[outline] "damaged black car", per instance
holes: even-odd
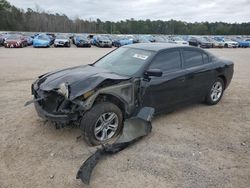
[[[81,130],[87,143],[91,145],[97,145],[106,143],[116,136],[121,132],[124,120],[129,118],[138,113],[139,110],[144,107],[151,107],[155,109],[155,114],[159,113],[172,111],[178,107],[192,103],[205,102],[210,105],[217,104],[222,97],[224,91],[231,81],[233,74],[233,61],[221,59],[204,50],[199,48],[162,43],[146,43],[144,44],[135,44],[124,46],[109,53],[92,64],[79,66],[53,72],[47,73],[39,77],[32,85],[32,94],[35,96],[33,101],[38,115],[44,119],[51,121],[62,127],[68,124],[75,124],[80,125]]]

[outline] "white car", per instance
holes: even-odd
[[[188,46],[189,44],[189,43],[181,38],[176,36],[177,37],[170,37],[170,40],[177,44],[184,45]]]
[[[223,42],[225,43],[224,46],[226,48],[237,48],[239,45],[239,43],[235,41],[232,41],[232,40],[228,38],[224,38]]]
[[[54,47],[70,47],[71,43],[70,45],[70,39],[67,37],[63,35],[59,35],[57,36],[56,37],[56,38],[54,42]]]

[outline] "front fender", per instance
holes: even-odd
[[[103,95],[110,95],[115,97],[119,99],[124,105],[126,114],[132,114],[134,109],[135,109],[135,104],[134,87],[133,83],[129,82],[124,82],[126,83],[121,83],[117,85],[115,85],[100,89],[97,91],[86,100],[84,106],[85,110],[89,110],[92,107],[98,96]]]

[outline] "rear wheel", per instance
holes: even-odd
[[[212,85],[207,96],[206,97],[206,103],[209,105],[214,105],[218,103],[221,99],[223,95],[224,89],[225,87],[224,82],[221,78],[217,78],[217,79]]]
[[[85,113],[81,120],[80,125],[85,141],[90,145],[98,145],[106,143],[119,134],[121,130],[122,126],[122,122],[123,118],[121,110],[114,104],[109,102],[101,102],[103,103],[98,103],[91,108],[90,110]]]

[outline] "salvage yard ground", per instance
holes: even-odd
[[[250,184],[250,49],[211,49],[210,51],[218,56],[230,59],[235,62],[235,73],[231,84],[225,93],[220,103],[215,106],[208,106],[199,104],[181,109],[166,115],[156,116],[152,123],[153,129],[149,136],[127,149],[103,161],[94,169],[90,187],[174,187],[178,188],[185,187],[193,188],[212,187],[228,187],[247,188]],[[6,49],[1,46],[0,51],[0,187],[34,187],[38,188],[51,187],[65,188],[72,187],[86,187],[81,181],[75,179],[76,173],[83,161],[94,152],[95,148],[86,146],[83,140],[75,139],[81,134],[78,127],[72,127],[56,130],[52,124],[43,122],[36,114],[33,105],[24,108],[24,103],[31,99],[30,86],[37,76],[52,70],[90,63],[111,50],[93,47],[89,49],[76,48],[62,49],[35,49],[31,47],[22,49]]]

